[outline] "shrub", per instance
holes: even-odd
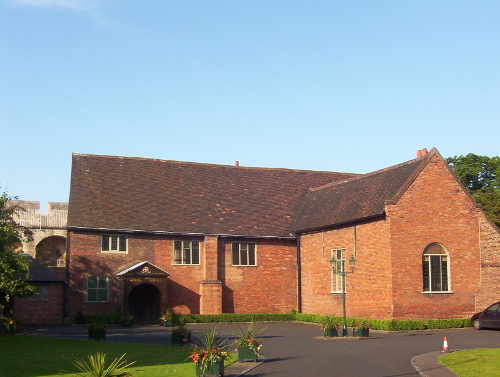
[[[74,318],[74,323],[77,324],[86,324],[87,322],[86,318],[81,309],[79,309],[76,314]]]
[[[426,320],[426,327],[429,329],[437,329],[458,328],[469,327],[471,326],[470,321],[469,319],[455,319],[451,318],[453,319],[430,319]]]
[[[86,376],[89,375],[92,377],[109,377],[118,376],[124,374],[119,374],[122,370],[135,363],[135,361],[127,364],[127,361],[122,361],[125,355],[125,354],[118,358],[114,359],[110,365],[106,367],[105,363],[106,359],[106,354],[97,352],[95,355],[88,356],[88,362],[84,359],[76,360],[72,363],[78,368],[78,370]]]
[[[297,313],[295,317],[295,320],[303,322],[307,322],[323,324],[325,317],[324,315],[311,314]]]
[[[206,323],[229,322],[249,322],[258,321],[262,322],[269,321],[290,321],[295,319],[295,315],[288,313],[261,313],[247,314],[225,313],[214,315],[206,314],[208,315],[198,314],[191,314],[182,316],[186,323]]]
[[[106,314],[88,315],[84,316],[85,318],[85,323],[93,323],[114,324],[120,324],[121,322],[121,315],[117,312],[111,312],[113,313]]]

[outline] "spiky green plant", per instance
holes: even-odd
[[[268,328],[257,325],[254,325],[253,321],[248,324],[247,328],[241,328],[239,325],[234,334],[237,338],[234,342],[239,346],[251,348],[258,356],[258,352],[262,346],[262,344],[258,338],[258,336]]]
[[[84,359],[74,361],[73,363],[81,373],[79,373],[80,376],[101,377],[113,377],[126,376],[127,374],[123,370],[137,361],[134,361],[127,364],[127,361],[122,361],[126,354],[125,353],[120,357],[113,360],[110,365],[106,367],[106,354],[98,352],[94,355],[88,355],[88,361]]]
[[[225,344],[228,338],[217,338],[217,331],[215,325],[206,332],[204,336],[199,336],[197,337],[202,346],[195,346],[193,352],[189,357],[193,360],[193,362],[199,365],[202,375],[205,376],[208,366],[215,362],[221,362],[229,358],[228,354],[226,350],[227,346]]]

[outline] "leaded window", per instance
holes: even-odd
[[[257,266],[256,259],[256,247],[255,243],[232,243],[232,265],[239,266]]]
[[[345,264],[345,253],[346,249],[342,248],[340,249],[335,249],[331,250],[331,257],[334,257],[336,261],[336,266],[331,271],[331,293],[342,293],[342,272],[344,272]]]
[[[450,281],[449,260],[447,250],[440,244],[434,243],[427,246],[424,251],[422,258],[423,284],[423,292],[445,292],[450,291]]]
[[[103,276],[91,276],[87,278],[87,302],[108,302],[108,278]]]
[[[101,252],[127,252],[127,235],[116,235],[106,234],[101,236]]]
[[[200,263],[200,254],[199,241],[174,241],[174,264],[199,265]]]

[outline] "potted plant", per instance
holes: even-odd
[[[324,337],[338,337],[338,329],[340,328],[340,324],[336,321],[335,317],[331,316],[326,316],[322,326],[323,334]]]
[[[261,341],[258,339],[258,335],[265,329],[254,326],[253,322],[251,322],[246,329],[242,329],[239,327],[235,334],[237,337],[236,341],[238,353],[238,358],[240,362],[246,359],[252,359],[256,362],[259,355],[259,350],[261,349],[262,345]]]
[[[18,328],[18,324],[12,317],[4,316],[0,316],[2,322],[1,323],[3,328],[3,332],[6,334],[14,334],[17,332]]]
[[[182,346],[182,345],[187,344],[191,342],[191,331],[184,327],[184,325],[180,325],[179,327],[175,328],[172,332],[172,345],[174,345],[178,344]]]
[[[173,316],[171,311],[167,309],[167,311],[162,314],[160,318],[160,319],[162,326],[169,327],[171,327],[173,324]]]
[[[197,338],[201,342],[201,346],[195,346],[193,351],[189,358],[191,358],[195,364],[197,376],[206,376],[210,375],[215,376],[224,376],[224,362],[228,357],[224,344],[227,339],[217,339],[216,327],[214,326],[202,337]]]
[[[87,328],[89,340],[101,340],[105,341],[106,335],[106,325],[96,322],[94,322]]]
[[[126,313],[127,314],[122,315],[121,319],[121,323],[123,327],[130,327],[132,326],[134,321],[134,317],[130,314]]]
[[[353,322],[353,336],[356,337],[369,337],[369,331],[370,327],[366,321],[360,322],[362,323],[355,321],[357,322]]]

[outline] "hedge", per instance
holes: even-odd
[[[258,313],[240,314],[234,313],[212,314],[199,314],[175,315],[174,320],[177,324],[184,323],[216,323],[245,322],[292,321],[296,321],[323,324],[328,316],[323,315],[298,313],[292,311],[289,313]],[[470,319],[438,319],[416,320],[378,320],[359,318],[346,318],[347,327],[353,327],[354,322],[360,323],[365,322],[369,325],[371,329],[391,331],[414,330],[437,329],[458,328],[471,327]],[[74,323],[92,323],[96,322],[110,324],[119,324],[121,316],[116,312],[108,314],[96,315],[83,315],[80,310],[75,317]],[[343,325],[343,317],[334,317],[337,323]]]
[[[264,321],[291,321],[295,320],[295,314],[289,313],[259,313],[247,314],[225,313],[212,315],[210,314],[196,314],[182,315],[181,318],[187,323],[202,323],[225,322],[241,322]]]

